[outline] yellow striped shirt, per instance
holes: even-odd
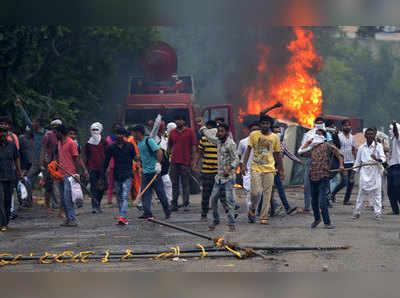
[[[208,142],[207,138],[203,136],[200,141],[199,144],[199,149],[203,154],[201,173],[206,174],[217,174],[218,170],[218,158],[217,151],[218,153],[217,146],[215,144]]]

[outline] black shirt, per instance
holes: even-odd
[[[20,147],[21,168],[21,170],[27,170],[27,171],[31,168],[33,160],[34,148],[34,146],[33,139],[29,139],[26,135],[20,135],[18,139],[19,139]]]
[[[114,170],[114,180],[121,182],[133,177],[133,170],[132,163],[137,154],[133,144],[126,142],[125,141],[123,145],[120,149],[117,144],[112,144],[107,148],[106,155],[103,172],[105,172],[108,167],[111,158],[114,158],[115,165]]]
[[[17,177],[16,172],[15,165],[15,161],[18,159],[19,155],[18,151],[15,144],[13,142],[7,141],[7,143],[5,146],[0,144],[0,181],[15,181]]]

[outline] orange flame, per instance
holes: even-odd
[[[291,120],[295,120],[302,125],[312,127],[316,117],[321,114],[322,108],[322,92],[317,81],[312,75],[321,70],[322,63],[322,59],[316,52],[312,42],[314,37],[311,31],[295,27],[294,32],[296,38],[287,46],[287,50],[291,53],[291,57],[285,68],[285,76],[279,78],[272,74],[268,74],[268,57],[270,52],[270,48],[264,45],[259,45],[260,54],[260,62],[258,66],[258,77],[257,82],[253,85],[245,88],[244,93],[247,99],[247,108],[239,110],[239,118],[242,119],[247,114],[258,114],[265,108],[279,102],[283,103],[283,108],[271,111],[268,115],[278,118],[285,118]]]

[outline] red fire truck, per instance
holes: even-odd
[[[190,76],[179,76],[176,74],[177,70],[177,58],[174,50],[167,44],[163,42],[157,42],[148,53],[145,54],[143,60],[144,76],[130,78],[129,89],[129,93],[122,108],[121,117],[121,122],[127,126],[138,124],[147,125],[147,121],[155,118],[162,107],[165,107],[163,119],[166,123],[173,121],[177,114],[181,114],[185,115],[188,127],[196,128],[195,118],[202,115],[206,121],[220,117],[223,117],[232,129],[232,133],[235,137],[234,118],[232,105],[220,105],[203,107],[202,111],[195,99],[195,87],[193,78]]]

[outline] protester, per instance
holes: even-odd
[[[247,136],[247,137],[243,139],[239,142],[238,149],[238,154],[240,162],[240,168],[242,173],[242,171],[243,167],[247,167],[247,169],[246,174],[242,176],[243,178],[243,187],[245,190],[247,194],[246,201],[248,210],[250,210],[251,204],[251,199],[250,195],[251,191],[251,168],[253,156],[253,150],[251,150],[248,162],[245,165],[243,162],[246,151],[248,146],[248,142],[251,136]],[[260,130],[260,126],[258,121],[249,124],[248,127],[249,134],[253,133],[252,132]]]
[[[62,125],[62,121],[58,119],[51,121],[51,130],[46,132],[45,136],[43,138],[39,164],[44,177],[45,197],[46,211],[48,215],[52,214],[51,205],[51,198],[57,204],[57,199],[54,190],[54,185],[53,180],[48,170],[48,165],[54,158],[54,153],[57,147],[58,140],[56,134],[56,128]],[[64,217],[61,207],[59,210],[59,216]]]
[[[338,135],[340,143],[340,150],[343,156],[345,169],[352,168],[356,157],[356,150],[354,141],[354,137],[351,133],[352,127],[350,120],[342,120],[342,132]],[[355,174],[356,173],[352,170],[340,172],[341,179],[341,183],[335,187],[332,193],[332,198],[335,202],[335,196],[346,186],[346,191],[343,203],[343,205],[353,205],[350,201],[352,191],[354,184]]]
[[[15,181],[18,176],[22,181],[23,177],[22,172],[20,167],[20,163],[19,154],[17,149],[14,143],[8,140],[8,127],[0,124],[0,225],[1,231],[6,232],[10,220],[11,210],[11,198],[13,190],[15,186]]]
[[[363,166],[360,168],[356,169],[360,176],[359,185],[359,190],[356,204],[356,208],[353,215],[353,219],[358,219],[360,216],[361,207],[365,196],[369,196],[370,200],[373,204],[375,216],[377,220],[382,220],[382,194],[381,190],[383,170],[382,163],[386,161],[386,159],[382,145],[375,140],[375,130],[369,127],[365,132],[366,143],[361,146],[358,150],[354,167]]]
[[[31,208],[33,204],[32,199],[32,194],[31,196],[32,190],[31,183],[27,176],[30,169],[32,167],[34,151],[34,144],[32,132],[29,126],[27,126],[24,134],[21,134],[18,138],[20,146],[20,154],[21,170],[25,180],[21,182],[25,187],[30,189],[29,193],[26,199],[22,202],[21,195],[18,186],[17,189],[18,197],[20,204],[20,206],[24,207]]]
[[[311,159],[307,158],[305,163],[304,180],[304,208],[297,211],[299,213],[309,214],[311,210],[311,188],[309,174]],[[314,129],[312,129],[305,134],[304,135],[298,153],[300,156],[303,153],[301,149],[308,142],[314,138],[318,129],[326,130],[324,119],[320,117],[316,117],[315,122]],[[330,138],[327,137],[327,141],[330,141]]]
[[[303,155],[310,159],[309,175],[311,190],[313,214],[314,214],[314,221],[311,225],[311,228],[316,228],[321,221],[321,213],[325,225],[324,229],[334,229],[335,227],[331,222],[327,205],[328,201],[327,196],[329,184],[329,179],[330,161],[333,154],[339,159],[339,170],[343,170],[343,159],[339,149],[326,141],[327,135],[326,131],[318,128],[313,138],[307,141],[301,148],[303,151]]]
[[[289,215],[296,211],[297,210],[297,206],[291,207],[287,199],[286,194],[284,190],[281,178],[278,171],[275,176],[274,179],[274,185],[278,191],[279,196],[287,214]],[[294,162],[299,162],[297,163],[303,164],[303,162],[297,157],[289,151],[286,145],[282,142],[281,127],[278,125],[274,125],[272,129],[273,133],[277,135],[280,142],[281,154],[282,160],[284,156],[286,156]]]
[[[88,141],[85,145],[84,149],[85,157],[85,163],[87,168],[89,172],[90,186],[90,190],[93,197],[91,198],[92,208],[92,213],[102,213],[101,205],[101,201],[103,197],[106,187],[106,180],[102,176],[102,169],[104,164],[106,151],[107,146],[104,138],[102,137],[103,125],[98,122],[94,122],[90,127],[90,132],[91,136]]]
[[[162,169],[161,164],[163,156],[163,152],[152,138],[148,137],[145,137],[145,130],[143,126],[138,125],[133,128],[134,136],[138,146],[142,168],[142,189],[149,187],[143,194],[143,200],[144,214],[138,218],[145,219],[154,218],[151,210],[152,190],[155,191],[162,205],[165,214],[165,218],[168,219],[171,213],[169,209],[168,201],[165,192],[163,182],[160,175]]]
[[[392,212],[388,214],[399,215],[400,193],[400,145],[399,132],[400,126],[397,122],[393,120],[391,124],[389,129],[392,139],[392,153],[389,162],[389,167],[387,176],[388,182],[388,186],[387,191],[389,198],[392,210]]]
[[[72,198],[72,188],[71,190],[72,179],[79,181],[80,179],[77,170],[78,167],[82,167],[85,179],[89,179],[89,174],[86,168],[80,158],[76,142],[71,139],[68,135],[68,129],[63,125],[56,126],[57,146],[55,153],[55,159],[60,166],[62,171],[65,171],[63,179],[58,185],[60,193],[60,200],[65,212],[66,218],[65,222],[60,225],[62,226],[71,227],[75,227],[78,225],[75,214],[74,205]]]
[[[114,193],[114,167],[114,163],[115,165],[114,159],[111,159],[109,175],[108,176],[108,187],[107,192],[108,200],[108,204],[112,204],[112,201]],[[116,143],[116,132],[123,126],[119,123],[114,123],[112,127],[112,131],[113,131],[106,139],[106,143],[108,147]]]
[[[230,232],[236,231],[235,226],[235,203],[233,194],[234,176],[235,170],[239,164],[239,160],[236,149],[236,144],[230,136],[230,130],[228,125],[223,123],[218,126],[218,128],[210,128],[202,127],[201,132],[207,139],[210,142],[217,145],[218,151],[218,170],[215,177],[215,181],[211,195],[211,202],[213,210],[213,222],[209,229],[213,231],[220,221],[218,210],[218,201],[221,191],[225,191],[226,196],[226,200],[229,210],[227,214],[229,222],[229,228]]]
[[[133,161],[132,165],[133,173],[132,183],[130,193],[130,200],[134,201],[139,193],[140,193],[141,181],[141,172],[142,170],[140,165],[140,161],[138,161],[139,156]],[[131,143],[134,147],[134,148],[137,153],[139,152],[137,144],[134,138],[134,134],[133,129],[132,127],[128,129],[129,138],[128,136],[127,141],[127,142]],[[140,204],[136,202],[136,206],[139,210],[142,209],[142,202],[140,199]]]
[[[81,148],[81,144],[80,146],[77,136],[78,138],[78,130],[74,127],[69,127],[68,130],[68,136],[77,144],[78,152],[80,155],[82,151]]]
[[[247,165],[250,155],[252,149],[253,151],[253,155],[251,171],[251,206],[248,217],[250,223],[254,223],[256,218],[255,215],[255,210],[262,192],[263,196],[263,200],[260,224],[268,224],[268,213],[270,206],[271,195],[274,182],[274,178],[277,168],[281,178],[284,179],[284,174],[281,156],[280,153],[280,143],[278,137],[269,130],[273,124],[273,119],[265,114],[264,116],[260,116],[260,131],[255,131],[251,133],[243,164]],[[245,177],[248,168],[244,167],[242,169],[242,173]]]
[[[115,143],[111,145],[107,148],[105,161],[103,168],[103,177],[107,170],[108,177],[112,174],[118,196],[119,213],[120,212],[117,224],[122,225],[127,225],[128,223],[127,217],[129,194],[131,187],[133,175],[133,170],[132,166],[133,162],[138,156],[133,145],[125,141],[125,128],[120,127],[114,131]],[[114,159],[114,167],[109,167],[111,159]]]
[[[184,211],[188,211],[189,201],[189,178],[191,174],[191,167],[195,168],[196,152],[196,136],[192,129],[185,126],[185,118],[182,114],[175,117],[177,128],[170,132],[168,142],[168,152],[171,157],[171,162],[169,174],[172,182],[173,194],[172,206],[171,211],[178,211],[179,181],[182,181],[183,195],[183,203]]]
[[[44,122],[41,118],[37,117],[31,120],[24,108],[23,109],[22,101],[18,96],[16,104],[21,110],[22,115],[24,122],[24,124],[30,128],[30,131],[33,137],[33,142],[34,152],[32,161],[32,165],[27,175],[28,178],[32,185],[35,185],[39,175],[41,171],[40,163],[43,140],[47,131],[44,127]]]

